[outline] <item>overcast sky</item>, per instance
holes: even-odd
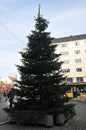
[[[18,75],[18,71],[15,65],[16,64],[20,64],[21,55],[17,52],[21,51],[22,48],[24,48],[28,41],[27,40],[26,36],[29,35],[34,28],[34,23],[35,25],[34,19],[37,15],[38,9],[38,5],[40,2],[41,8],[41,13],[45,19],[46,18],[50,22],[48,27],[48,31],[51,32],[51,36],[59,38],[60,37],[64,37],[72,35],[86,34],[86,0],[0,0],[0,77],[14,76]]]

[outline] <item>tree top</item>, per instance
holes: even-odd
[[[41,7],[39,3],[38,8],[38,17],[40,17],[40,9]]]

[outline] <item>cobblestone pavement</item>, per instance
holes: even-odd
[[[35,126],[21,126],[8,124],[2,125],[0,126],[0,130],[86,130],[86,102],[84,102],[72,101],[76,104],[75,107],[77,115],[71,120],[69,122],[62,126],[47,127],[45,127],[41,126],[43,127]]]
[[[7,105],[5,101],[3,100],[1,101],[0,102],[0,122],[4,121],[8,119],[7,113],[4,112],[3,108],[7,107]]]

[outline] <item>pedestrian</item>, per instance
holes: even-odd
[[[7,96],[9,100],[9,104],[10,102],[9,107],[11,108],[13,104],[14,94],[13,90],[11,89],[8,94]]]
[[[5,91],[4,90],[3,97],[4,95],[4,100],[7,101],[7,95]]]

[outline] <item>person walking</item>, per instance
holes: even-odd
[[[7,96],[9,100],[9,107],[11,108],[13,104],[14,94],[13,90],[11,89],[7,95]]]

